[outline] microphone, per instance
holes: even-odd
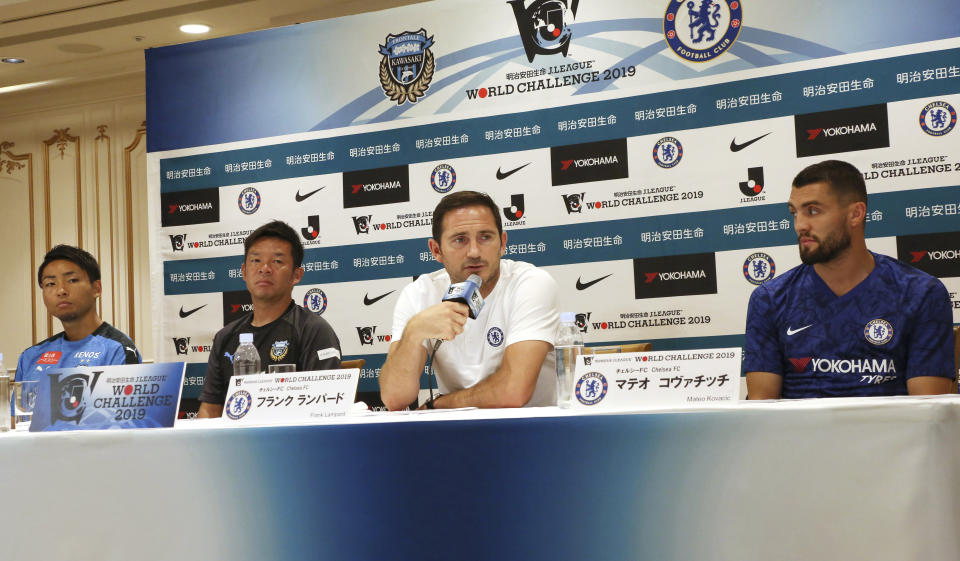
[[[442,301],[460,302],[467,305],[469,310],[469,317],[475,320],[483,308],[484,302],[479,290],[483,280],[477,274],[471,274],[465,282],[451,284],[448,289],[447,293],[443,296]]]

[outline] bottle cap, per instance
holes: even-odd
[[[248,343],[252,343],[253,341],[253,334],[251,333],[241,333],[239,336],[239,340],[241,344]]]
[[[560,321],[563,323],[575,323],[576,318],[576,314],[573,312],[562,312],[560,315]]]

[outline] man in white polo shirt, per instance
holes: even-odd
[[[506,247],[507,234],[503,231],[497,205],[484,193],[462,191],[445,196],[435,209],[433,217],[433,236],[428,243],[434,257],[445,269],[423,276],[403,289],[394,312],[393,339],[379,381],[383,402],[391,410],[403,409],[416,401],[425,364],[437,341],[443,341],[432,360],[440,395],[423,405],[428,408],[545,406],[556,404],[556,377],[553,344],[557,323],[557,285],[549,274],[527,263],[501,259]],[[480,291],[485,303],[476,319],[469,319],[468,306],[459,302],[440,302],[451,283],[461,283],[474,273],[483,280]]]

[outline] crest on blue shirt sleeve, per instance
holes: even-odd
[[[893,326],[888,321],[881,319],[876,319],[867,323],[863,331],[865,339],[872,344],[878,346],[886,344],[892,339],[894,332]]]
[[[383,55],[380,65],[379,75],[381,86],[386,96],[400,105],[407,101],[415,103],[426,94],[434,75],[435,67],[435,58],[430,48],[434,43],[433,35],[428,37],[425,28],[418,31],[407,31],[396,35],[388,34],[384,44],[379,46],[379,53]]]

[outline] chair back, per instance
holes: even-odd
[[[618,345],[602,345],[585,348],[585,352],[589,354],[603,354],[618,353],[641,352],[648,352],[652,349],[652,344],[648,342],[642,343],[633,343]]]

